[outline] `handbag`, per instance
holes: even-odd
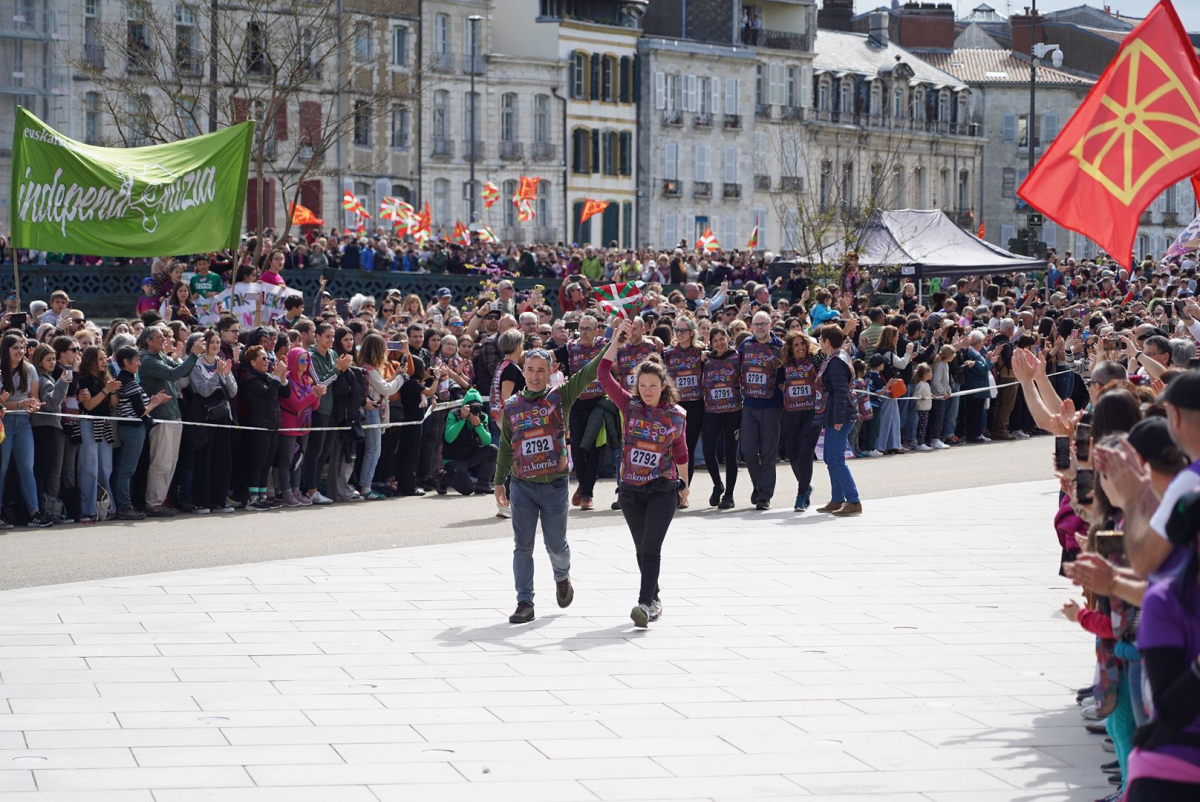
[[[890,398],[897,399],[906,395],[907,391],[907,387],[904,381],[899,378],[893,378],[887,382],[885,388]]]
[[[219,424],[229,424],[233,422],[231,405],[227,399],[222,398],[219,402],[205,407],[205,418],[207,422]]]

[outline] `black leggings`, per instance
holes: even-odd
[[[576,474],[578,489],[582,497],[589,499],[593,497],[602,454],[602,449],[593,443],[586,450],[582,445],[590,416],[602,398],[578,399],[572,407],[569,418],[570,447]]]
[[[696,463],[696,445],[700,440],[703,428],[703,423],[705,415],[703,399],[694,401],[682,402],[678,405],[686,411],[686,439],[688,450],[688,478],[689,486],[694,475]],[[708,451],[706,447],[705,453],[707,461]]]
[[[247,431],[243,433],[249,443],[246,453],[249,459],[247,478],[249,487],[263,490],[267,487],[270,471],[274,464],[278,440],[278,432]]]
[[[678,505],[678,491],[673,483],[657,480],[655,484],[661,483],[667,487],[657,487],[653,490],[635,490],[622,486],[620,494],[621,511],[630,529],[635,546],[641,579],[638,603],[648,605],[659,598],[658,580],[661,564],[661,550],[667,531]]]
[[[1133,781],[1129,785],[1126,797],[1127,802],[1194,802],[1200,793],[1200,787],[1194,784],[1176,782],[1151,778],[1141,778]]]
[[[787,457],[796,480],[799,494],[806,494],[811,486],[816,445],[822,430],[821,426],[813,424],[814,412],[809,410],[796,412],[783,411],[781,429]]]
[[[740,411],[725,413],[705,413],[702,424],[703,446],[708,471],[716,488],[722,488],[725,495],[732,496],[736,483],[738,471],[737,456],[737,442],[742,416]],[[725,482],[722,486],[718,458],[718,437],[724,438]]]

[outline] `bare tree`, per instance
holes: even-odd
[[[398,107],[416,109],[423,69],[418,61],[415,35],[404,43],[409,52],[406,65],[394,69],[391,21],[417,18],[418,0],[306,0],[254,3],[153,3],[149,0],[128,0],[127,18],[99,25],[93,44],[70,53],[68,60],[96,89],[102,109],[113,121],[107,143],[126,147],[175,141],[251,119],[257,122],[249,173],[255,179],[258,243],[262,242],[268,178],[274,180],[285,203],[299,203],[302,185],[310,179],[337,175],[326,155],[346,136],[358,143],[374,140],[374,129]],[[357,152],[352,167],[357,172],[374,171],[384,159]],[[291,227],[291,215],[285,213],[284,236]]]

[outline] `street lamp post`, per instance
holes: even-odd
[[[470,168],[469,179],[469,225],[473,225],[477,222],[476,211],[476,175],[475,170],[476,154],[477,98],[475,88],[476,60],[478,48],[478,22],[483,18],[479,15],[472,15],[467,18],[470,25],[469,47],[471,51],[468,55],[469,60],[470,86],[470,99],[471,117],[469,129],[469,164]]]
[[[1030,101],[1026,127],[1026,142],[1028,150],[1028,168],[1026,179],[1032,174],[1035,165],[1036,135],[1036,97],[1037,69],[1044,57],[1051,55],[1053,65],[1058,68],[1062,63],[1063,55],[1061,49],[1056,45],[1036,42],[1037,36],[1036,20],[1037,16],[1036,0],[1032,0],[1032,4],[1029,12],[1030,20]],[[1027,241],[1027,257],[1034,257],[1038,240],[1036,227],[1031,222],[1033,212],[1027,215],[1026,227]],[[1051,289],[1049,264],[1047,259],[1047,298]]]

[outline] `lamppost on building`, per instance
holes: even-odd
[[[1030,24],[1031,61],[1030,66],[1030,103],[1026,126],[1026,142],[1028,150],[1028,168],[1027,177],[1032,174],[1035,164],[1037,139],[1035,122],[1036,118],[1035,106],[1036,96],[1037,69],[1047,55],[1050,55],[1053,67],[1061,67],[1064,55],[1058,45],[1052,44],[1037,43],[1037,15],[1036,0],[1034,0],[1029,12]],[[1026,228],[1027,255],[1032,258],[1035,254],[1040,224],[1035,226],[1034,221],[1040,219],[1041,215],[1031,211],[1027,217]],[[1047,266],[1047,285],[1049,285],[1049,270]]]
[[[478,24],[483,18],[479,15],[472,15],[467,18],[469,25],[468,47],[470,48],[468,67],[470,78],[470,109],[471,113],[469,129],[469,163],[470,167],[469,180],[469,224],[473,225],[477,222],[476,209],[476,175],[475,171],[476,153],[477,99],[475,88],[475,77],[477,69],[476,59],[479,48],[478,43]]]

